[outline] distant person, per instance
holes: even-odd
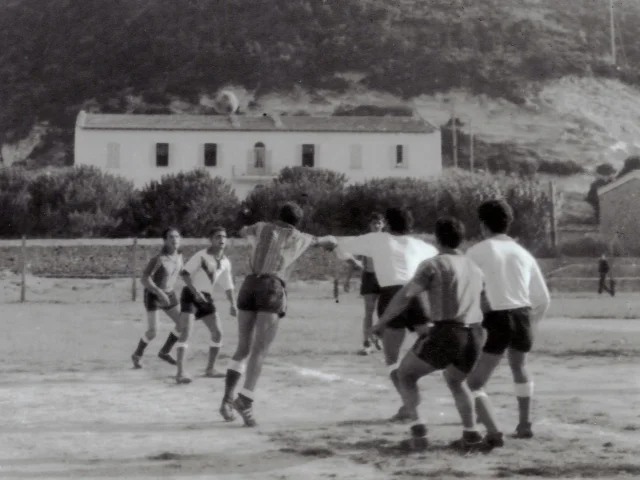
[[[534,384],[526,367],[527,355],[533,347],[535,331],[550,305],[550,296],[542,273],[536,260],[530,253],[507,234],[513,219],[513,212],[509,204],[502,200],[490,200],[479,205],[478,215],[484,240],[471,247],[466,254],[480,267],[485,277],[486,293],[490,309],[484,315],[483,325],[487,333],[487,338],[477,364],[467,379],[468,384],[474,394],[479,422],[484,424],[487,429],[486,443],[492,447],[499,447],[504,445],[502,433],[498,427],[487,395],[483,389],[506,352],[514,381],[514,388],[518,404],[519,420],[514,438],[532,438],[531,406]]]
[[[363,337],[363,348],[357,352],[360,355],[368,355],[374,351],[374,347],[378,344],[378,338],[370,338],[370,331],[373,324],[373,318],[380,291],[380,286],[377,279],[372,258],[365,256],[356,257],[361,263],[362,272],[361,276],[360,295],[363,296],[364,302]],[[371,216],[370,221],[368,226],[369,232],[379,232],[383,231],[385,224],[383,214],[375,212]],[[345,287],[347,292],[352,274],[361,266],[350,262],[350,268],[347,277]]]
[[[403,359],[398,370],[400,390],[404,406],[413,423],[410,429],[411,437],[400,444],[407,450],[423,450],[428,446],[427,427],[419,413],[420,397],[418,383],[421,378],[439,370],[443,371],[445,380],[454,398],[463,426],[462,437],[450,445],[455,448],[466,452],[482,449],[485,445],[476,425],[476,415],[472,393],[465,381],[478,359],[483,346],[484,334],[482,325],[483,311],[487,306],[484,294],[484,275],[478,266],[458,249],[464,237],[464,226],[458,219],[442,218],[436,222],[435,231],[437,245],[441,253],[421,263],[411,281],[394,296],[373,331],[382,334],[386,324],[408,307],[411,301],[426,291],[426,301],[433,326],[428,332],[421,335]]]
[[[178,298],[174,290],[176,282],[184,265],[183,256],[179,251],[181,237],[180,232],[174,228],[167,228],[162,235],[164,244],[160,252],[151,259],[144,270],[141,281],[144,287],[143,301],[147,315],[147,330],[139,341],[137,348],[131,357],[134,368],[138,369],[142,368],[142,357],[147,346],[157,335],[159,316],[159,310],[163,311],[168,315],[177,327],[170,333],[164,345],[158,354],[159,358],[172,365],[176,365],[176,361],[169,353],[180,337],[178,328],[180,315]]]
[[[611,270],[609,262],[605,253],[600,258],[598,262],[599,280],[599,284],[598,293],[601,294],[606,290],[611,296],[615,296],[615,285],[614,280],[611,274]],[[610,278],[610,287],[607,286],[606,281],[607,276],[611,277]]]

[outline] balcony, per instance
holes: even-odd
[[[277,174],[272,167],[270,152],[266,152],[265,158],[257,163],[252,151],[243,167],[235,165],[232,168],[233,179],[237,181],[254,182],[259,183],[269,181],[276,177]]]

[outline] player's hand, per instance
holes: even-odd
[[[232,304],[231,306],[230,304],[230,314],[232,317],[236,317],[237,315],[237,310],[236,306]]]
[[[169,297],[165,292],[161,291],[160,290],[157,294],[157,296],[162,306],[167,306],[171,304]]]

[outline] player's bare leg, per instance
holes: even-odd
[[[476,451],[482,449],[485,445],[482,437],[478,430],[474,397],[469,387],[465,382],[467,375],[454,366],[449,366],[444,372],[444,377],[448,387],[454,398],[455,404],[461,419],[463,427],[462,437],[458,440],[454,441],[451,446],[465,452]]]
[[[475,400],[475,405],[478,422],[483,424],[487,430],[487,434],[486,441],[493,446],[499,447],[503,445],[503,435],[498,425],[488,396],[484,390],[485,386],[502,359],[502,355],[490,354],[486,352],[482,352],[478,361],[474,368],[467,378],[467,383]]]
[[[157,329],[159,314],[158,309],[153,311],[147,311],[147,329],[139,341],[136,351],[132,354],[131,358],[134,369],[139,369],[143,367],[141,361],[145,350],[148,345],[157,335]]]
[[[225,374],[222,372],[215,369],[215,365],[222,343],[222,335],[221,322],[217,312],[202,319],[203,322],[209,330],[211,337],[209,346],[208,361],[205,371],[205,376],[211,378],[224,378]]]
[[[383,351],[390,378],[396,390],[400,393],[399,381],[397,372],[399,365],[398,363],[400,351],[406,336],[406,330],[403,328],[386,328],[383,333],[382,338],[382,343]],[[393,421],[405,421],[410,419],[403,405],[391,419]]]
[[[258,312],[255,330],[255,335],[247,363],[247,369],[243,387],[234,401],[233,405],[236,410],[242,417],[246,426],[251,427],[255,426],[256,422],[253,413],[253,407],[254,393],[266,356],[273,341],[277,333],[280,318],[278,314],[262,312]]]
[[[380,346],[376,337],[370,339],[369,332],[373,324],[373,318],[376,307],[376,303],[378,298],[378,294],[363,294],[365,312],[363,322],[363,347],[357,354],[365,356],[373,352],[374,347],[380,350]]]
[[[405,419],[411,421],[410,433],[411,437],[400,444],[404,449],[413,450],[424,450],[428,445],[426,424],[419,413],[419,406],[421,402],[421,398],[418,383],[419,379],[435,371],[434,367],[420,359],[411,349],[405,356],[396,371],[396,376],[398,383],[398,389],[403,401],[404,413]]]
[[[172,365],[176,365],[177,363],[175,359],[169,354],[179,338],[180,312],[179,305],[165,311],[165,312],[173,322],[175,326],[174,330],[170,332],[165,343],[158,353],[158,357],[164,361]]]
[[[254,312],[240,310],[237,317],[238,329],[238,344],[235,352],[232,357],[226,373],[225,382],[225,391],[219,411],[225,421],[232,421],[236,418],[233,408],[233,401],[235,394],[235,390],[244,372],[246,360],[250,353],[254,338],[257,314]]]
[[[519,422],[514,435],[515,438],[532,438],[533,436],[531,421],[531,403],[534,385],[526,366],[527,353],[510,348],[508,351],[508,358],[515,385],[515,392],[517,397],[519,416]]]
[[[187,384],[192,382],[191,378],[185,374],[185,358],[191,331],[193,324],[194,314],[183,312],[180,317],[180,334],[178,342],[176,345],[177,367],[176,382],[179,384]]]

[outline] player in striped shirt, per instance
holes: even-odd
[[[410,235],[413,222],[412,213],[404,209],[390,208],[384,213],[388,232],[374,232],[358,236],[333,238],[338,247],[336,251],[338,257],[347,260],[346,253],[353,255],[365,255],[372,258],[377,279],[381,287],[377,307],[378,318],[382,315],[394,295],[411,279],[421,262],[437,255],[438,251],[434,246]],[[391,381],[398,391],[399,387],[397,376],[398,361],[401,348],[406,336],[407,331],[418,332],[427,327],[428,319],[418,301],[413,301],[406,311],[402,312],[388,324],[382,335],[382,346]],[[403,406],[390,420],[394,421],[404,421],[409,417]]]
[[[483,325],[487,332],[487,339],[477,365],[468,378],[468,383],[475,396],[479,420],[487,429],[486,441],[497,448],[504,444],[503,436],[495,420],[488,397],[483,389],[506,352],[512,372],[520,419],[513,437],[520,438],[533,438],[530,415],[531,401],[533,394],[533,382],[526,366],[528,352],[532,349],[537,325],[544,316],[550,304],[550,296],[542,273],[535,258],[507,234],[513,218],[513,211],[505,200],[489,200],[480,205],[478,211],[482,232],[485,239],[467,250],[467,256],[479,266],[486,278],[487,297],[491,308],[484,316]]]
[[[214,286],[219,282],[224,290],[229,302],[231,316],[235,318],[237,314],[231,263],[224,253],[227,237],[226,230],[222,227],[215,227],[210,234],[210,246],[195,253],[185,265],[181,273],[182,278],[186,285],[182,290],[180,301],[181,308],[180,325],[180,337],[176,346],[177,352],[177,370],[176,381],[181,384],[190,383],[192,379],[184,373],[185,355],[194,319],[202,321],[208,329],[211,334],[209,348],[208,362],[205,372],[205,376],[215,378],[225,377],[222,373],[215,371],[215,363],[222,344],[222,330],[220,320],[213,297]]]
[[[311,246],[328,246],[326,239],[317,237],[301,232],[296,228],[302,220],[303,214],[301,207],[294,203],[287,203],[280,209],[278,222],[261,222],[242,228],[240,235],[250,240],[251,252],[249,262],[250,272],[245,279],[238,293],[238,320],[239,336],[237,348],[232,358],[226,374],[225,391],[220,409],[220,413],[227,422],[235,419],[234,409],[241,415],[246,426],[253,427],[256,423],[253,413],[254,392],[268,351],[276,335],[280,319],[285,316],[287,307],[286,281],[294,262]],[[243,387],[234,400],[235,390],[241,378],[246,362],[247,369]]]
[[[411,281],[394,296],[372,332],[381,334],[395,317],[408,308],[411,301],[422,296],[422,305],[433,323],[429,331],[422,334],[404,357],[398,369],[398,378],[404,406],[412,421],[410,440],[402,441],[402,446],[411,450],[422,450],[428,446],[427,427],[418,410],[420,404],[419,379],[436,371],[443,370],[446,382],[453,396],[463,424],[462,438],[454,442],[450,446],[466,451],[479,450],[486,446],[477,428],[473,396],[465,381],[480,355],[483,341],[482,309],[488,307],[484,299],[484,277],[480,269],[458,249],[464,237],[464,226],[459,220],[447,218],[437,220],[435,232],[440,254],[421,263]]]
[[[350,264],[350,268],[346,282],[346,286],[349,284],[350,278],[354,271],[361,266],[362,271],[361,278],[360,295],[362,295],[364,300],[363,341],[363,347],[357,354],[365,356],[371,354],[375,344],[377,347],[378,338],[370,338],[370,331],[373,324],[373,318],[380,291],[380,287],[376,275],[372,257],[363,256],[356,259],[361,262],[360,265],[354,262]],[[369,225],[369,232],[381,232],[384,228],[385,224],[383,215],[377,212],[372,214]]]
[[[174,228],[167,228],[163,233],[164,244],[160,252],[149,261],[143,272],[141,281],[144,287],[143,301],[147,315],[147,330],[139,342],[137,348],[131,357],[135,369],[143,368],[141,362],[145,350],[149,343],[156,337],[159,318],[159,310],[164,311],[177,326],[180,314],[178,306],[178,301],[174,288],[180,272],[183,266],[183,257],[179,250],[181,237],[179,231]],[[170,352],[179,337],[177,327],[169,336],[158,354],[159,358],[175,366],[176,362],[171,356]]]

